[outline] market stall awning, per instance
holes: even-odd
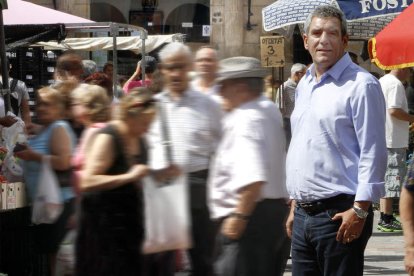
[[[414,67],[414,4],[412,4],[399,15],[387,26],[373,38],[369,40],[368,46],[368,50],[371,60],[380,68],[386,70],[408,67]]]
[[[340,8],[344,13],[348,22],[348,30],[351,38],[358,39],[369,39],[377,33],[393,19],[399,13],[408,6],[407,2],[413,1],[395,1],[395,3],[389,4],[390,1],[370,1],[348,0],[311,0],[307,1],[299,0],[279,0],[262,9],[263,26],[265,31],[281,30],[281,34],[285,31],[289,32],[290,26],[304,23],[309,13],[314,10],[317,6],[324,5],[334,5]]]
[[[21,46],[26,46],[38,41],[61,40],[66,37],[65,24],[72,24],[93,23],[93,21],[66,13],[21,0],[10,0],[7,9],[3,10],[3,16],[5,32],[6,48],[8,50]]]
[[[108,50],[113,50],[113,39],[110,37],[94,37],[90,38],[68,38],[60,42],[53,41],[45,42],[39,42],[35,44],[39,46],[43,46],[45,50],[81,50],[85,51]],[[175,34],[173,35],[149,35],[145,41],[145,46],[146,52],[150,52],[155,49],[166,43],[167,43],[182,39],[180,34]],[[135,37],[117,37],[116,41],[117,43],[117,50],[128,50],[132,51],[137,54],[141,53],[142,45],[142,38],[133,36]]]

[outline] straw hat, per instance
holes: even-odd
[[[218,74],[217,82],[221,82],[228,79],[247,78],[262,78],[267,75],[267,71],[261,66],[261,62],[257,59],[252,57],[239,56],[225,59],[220,62],[220,68]]]

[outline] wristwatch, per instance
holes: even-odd
[[[353,207],[352,207],[358,218],[363,219],[365,219],[368,215],[369,213],[363,209],[359,207],[354,205]]]

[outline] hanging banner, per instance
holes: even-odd
[[[369,17],[373,17],[390,14],[400,13],[411,4],[413,3],[413,0],[361,0],[357,1],[353,0],[336,0],[336,1],[348,20],[355,20]]]

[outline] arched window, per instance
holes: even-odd
[[[203,36],[203,26],[210,25],[210,8],[202,4],[184,4],[179,6],[169,13],[167,18],[165,22],[164,31],[166,33],[181,33],[186,34],[186,42],[209,42],[209,36]]]

